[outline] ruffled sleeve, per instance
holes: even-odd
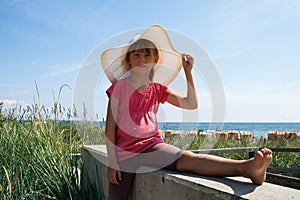
[[[107,96],[109,97],[113,96],[115,98],[119,100],[120,98],[120,87],[121,89],[119,82],[120,81],[116,81],[112,83],[112,84],[106,91]]]
[[[160,103],[166,103],[164,102],[168,99],[167,98],[171,91],[170,91],[168,87],[164,86],[165,85],[158,84],[158,89],[160,97]]]

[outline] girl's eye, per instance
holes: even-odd
[[[152,55],[150,54],[146,54],[145,57],[150,57]]]

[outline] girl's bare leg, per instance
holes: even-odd
[[[180,171],[186,171],[196,173],[201,175],[226,177],[227,176],[242,176],[250,178],[254,184],[262,184],[265,179],[266,171],[272,159],[272,151],[268,149],[262,149],[256,153],[256,157],[248,160],[233,160],[211,155],[201,155],[186,151],[182,155],[179,159],[177,163],[177,169]]]

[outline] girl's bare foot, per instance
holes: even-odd
[[[261,185],[264,181],[266,177],[266,171],[272,159],[272,151],[269,149],[265,148],[258,151],[257,150],[256,154],[255,158],[251,159],[250,162],[250,167],[248,172],[250,177],[251,181],[255,184]]]

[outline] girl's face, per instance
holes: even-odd
[[[153,49],[140,49],[129,52],[129,56],[128,63],[131,69],[135,68],[136,67],[140,67],[145,68],[150,66],[151,68],[153,65],[153,64],[157,63],[158,59],[158,55],[155,54],[155,50]]]
[[[154,71],[153,70],[153,65],[157,63],[159,58],[158,51],[156,47],[153,43],[148,40],[144,39],[140,39],[130,46],[126,55],[127,66],[127,70],[131,70],[132,73],[141,77],[148,76],[149,79],[152,80]]]

